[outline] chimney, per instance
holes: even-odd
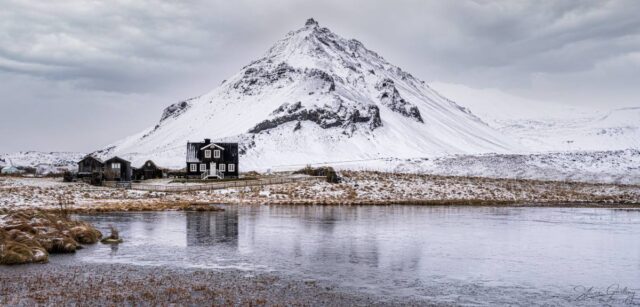
[[[204,140],[204,144],[210,144],[210,140],[211,141],[209,138],[205,138]]]

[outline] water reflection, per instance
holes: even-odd
[[[222,243],[228,246],[237,246],[238,242],[238,210],[227,210],[223,212],[186,212],[186,240],[187,246],[211,246],[217,244]]]
[[[119,244],[110,244],[110,255],[111,257],[116,256],[119,249]]]
[[[329,280],[384,295],[426,295],[432,291],[455,294],[454,285],[475,293],[478,289],[468,286],[507,287],[517,292],[525,288],[543,292],[551,286],[569,292],[577,285],[605,287],[613,283],[640,288],[640,211],[621,211],[598,209],[556,208],[501,208],[392,206],[383,207],[263,206],[228,206],[224,212],[163,212],[95,215],[82,217],[104,230],[114,223],[121,231],[126,243],[115,248],[98,245],[79,252],[74,259],[90,261],[214,268],[265,269]]]

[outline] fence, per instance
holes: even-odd
[[[307,176],[303,177],[281,177],[250,180],[239,180],[223,182],[208,183],[189,185],[178,186],[172,185],[151,185],[140,183],[132,183],[130,188],[134,190],[138,190],[162,192],[178,192],[201,191],[231,188],[240,187],[257,186],[289,183],[305,181],[326,180],[326,177],[322,176]]]

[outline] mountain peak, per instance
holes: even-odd
[[[305,164],[315,161],[340,161],[384,156],[395,157],[420,157],[432,154],[482,152],[501,152],[511,147],[511,140],[487,126],[472,114],[435,92],[419,80],[390,63],[355,39],[346,39],[319,25],[315,19],[309,17],[304,27],[287,33],[285,37],[279,40],[260,58],[251,62],[217,88],[197,98],[172,105],[166,109],[157,125],[107,148],[101,156],[121,155],[141,163],[151,158],[166,166],[184,167],[185,144],[188,139],[202,139],[212,137],[219,141],[239,142],[245,170],[289,163]]]
[[[308,27],[312,26],[315,27],[319,26],[318,22],[314,19],[313,18],[309,18],[305,23],[305,26]]]

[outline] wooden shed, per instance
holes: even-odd
[[[158,167],[152,160],[148,160],[142,166],[133,169],[133,178],[136,180],[140,180],[157,179],[165,177],[166,175],[165,169]]]
[[[88,155],[78,162],[78,168],[77,179],[95,185],[100,185],[102,184],[104,168],[104,162],[100,159],[92,155]]]
[[[104,176],[106,180],[111,181],[131,181],[132,177],[132,170],[131,163],[128,161],[116,156],[109,159],[105,161],[104,172]]]
[[[78,162],[78,175],[89,175],[93,173],[99,173],[103,172],[104,162],[100,159],[91,155],[88,155]]]

